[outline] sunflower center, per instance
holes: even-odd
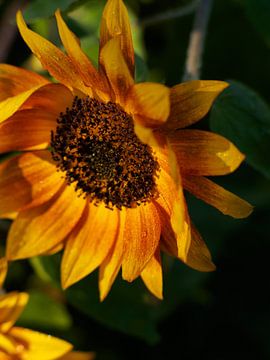
[[[58,125],[56,131],[51,134],[52,155],[59,169],[65,172],[67,184],[75,183],[79,195],[83,195],[96,204],[102,201],[110,208],[116,207],[120,209],[124,206],[129,208],[151,200],[156,194],[155,178],[159,169],[159,165],[153,154],[151,147],[141,142],[134,131],[133,118],[118,105],[111,102],[105,103],[89,97],[82,99],[76,97],[71,108],[67,108],[65,113],[61,113],[57,121]]]

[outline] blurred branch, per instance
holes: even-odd
[[[178,8],[174,9],[148,17],[145,18],[141,20],[140,25],[144,27],[150,26],[153,25],[166,21],[180,17],[190,14],[195,10],[199,2],[199,0],[194,0],[186,6],[182,6]]]
[[[195,80],[200,78],[200,72],[202,61],[204,46],[208,23],[212,6],[213,0],[200,0],[196,12],[192,31],[190,37],[185,66],[185,69],[183,77],[183,81]]]
[[[26,0],[16,0],[8,2],[8,3],[7,7],[3,13],[2,13],[0,21],[0,62],[6,61],[7,58],[12,45],[16,36],[17,31],[17,27],[16,26],[13,22],[15,18],[16,14],[16,13],[19,9],[23,7],[26,2]]]

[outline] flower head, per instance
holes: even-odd
[[[0,123],[0,152],[17,150],[23,152],[0,165],[0,213],[2,217],[12,215],[15,219],[9,232],[7,244],[7,259],[12,260],[53,253],[64,248],[61,270],[62,284],[65,289],[99,267],[99,285],[101,300],[107,295],[120,269],[124,280],[131,281],[141,276],[149,290],[158,297],[162,299],[162,269],[160,252],[165,251],[194,268],[203,271],[210,271],[214,269],[210,254],[200,235],[190,221],[183,193],[183,187],[226,214],[239,218],[247,216],[252,209],[249,204],[204,177],[232,173],[245,158],[231,142],[218,135],[200,130],[181,130],[202,118],[209,110],[216,97],[229,84],[219,81],[194,81],[178,85],[171,89],[156,83],[134,83],[134,53],[127,11],[122,0],[108,0],[102,16],[100,36],[99,69],[95,68],[82,50],[78,39],[68,28],[58,10],[56,16],[59,32],[66,54],[27,27],[20,12],[16,15],[20,32],[25,41],[44,67],[60,83],[51,83],[40,75],[8,65],[0,65]]]
[[[71,352],[72,348],[72,345],[65,341],[59,339],[36,331],[14,326],[14,324],[19,317],[28,301],[28,295],[25,293],[12,292],[4,295],[0,295],[0,359],[3,360],[59,360],[89,360],[93,359],[93,355],[89,353]]]

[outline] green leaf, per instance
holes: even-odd
[[[72,4],[72,9],[77,4],[78,6],[81,5],[82,1],[76,0],[46,0],[48,1],[40,0],[34,0],[29,4],[24,12],[24,15],[26,22],[31,22],[40,19],[47,18],[53,16],[55,12],[58,8],[62,11],[66,11]]]
[[[268,0],[246,0],[246,9],[247,15],[257,31],[259,32],[268,45],[269,47],[270,45],[270,21],[269,23],[270,15],[270,1]]]
[[[141,280],[137,280],[131,283],[124,282],[119,276],[112,288],[107,298],[101,303],[99,299],[97,271],[65,291],[68,302],[86,315],[98,321],[107,327],[142,339],[150,344],[157,343],[159,339],[158,324],[165,316],[172,313],[174,309],[182,303],[191,300],[203,302],[207,301],[208,295],[202,287],[207,275],[190,269],[183,265],[178,261],[165,257],[164,264],[166,269],[164,277],[164,300],[161,301],[152,296],[143,284]],[[44,271],[54,280],[59,281],[60,256],[55,256],[48,257],[39,257],[40,266],[44,266]]]
[[[270,179],[270,158],[268,155],[270,152],[270,109],[260,96],[247,86],[235,81],[230,81],[230,85],[217,99],[210,113],[210,126],[212,130],[224,136],[233,142],[246,156],[246,162]]]
[[[135,54],[135,78],[136,82],[143,82],[147,81],[149,74],[149,72],[146,64],[142,57],[137,54]]]
[[[29,327],[46,329],[67,330],[71,327],[72,323],[71,318],[64,304],[57,302],[50,297],[46,294],[42,292],[35,290],[29,292],[30,297],[29,301],[21,316],[16,324],[25,327]]]

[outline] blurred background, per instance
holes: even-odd
[[[19,321],[20,325],[50,333],[71,341],[77,349],[95,351],[97,359],[107,360],[138,359],[193,359],[224,360],[242,357],[246,359],[270,359],[270,298],[269,294],[270,210],[270,0],[213,0],[205,46],[201,74],[202,79],[230,81],[231,85],[217,100],[208,116],[197,124],[195,128],[210,129],[224,135],[236,144],[246,155],[246,162],[232,175],[216,178],[216,182],[252,203],[256,207],[249,219],[235,220],[221,214],[216,210],[187,194],[188,205],[192,218],[208,245],[217,268],[216,272],[207,274],[190,269],[179,262],[164,256],[164,301],[157,300],[146,290],[140,279],[129,285],[118,278],[107,299],[100,304],[98,298],[97,275],[93,274],[64,292],[59,287],[59,267],[60,255],[35,258],[30,261],[19,261],[11,264],[5,286],[7,291],[22,290],[30,293],[30,301]],[[131,20],[136,54],[136,76],[138,81],[155,81],[171,86],[182,81],[187,49],[197,1],[189,0],[126,0]],[[28,68],[44,74],[37,60],[33,58],[16,30],[14,14],[18,7],[23,8],[26,19],[31,28],[61,47],[53,14],[59,6],[68,24],[81,40],[82,46],[93,61],[97,64],[99,22],[105,2],[100,0],[36,0],[22,1],[1,0],[0,5],[0,61]],[[0,250],[3,254],[9,222],[2,220],[0,224]]]

